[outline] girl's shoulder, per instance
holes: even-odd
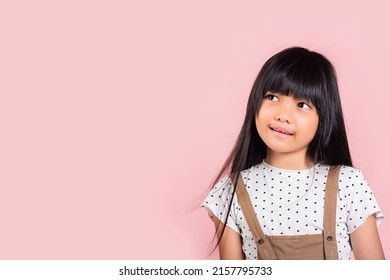
[[[351,178],[351,180],[354,175],[356,177],[363,176],[363,174],[362,170],[359,169],[354,167],[342,165],[341,167],[339,176],[343,176],[344,175]]]
[[[350,166],[345,165],[341,165],[339,173],[339,182],[342,183],[349,183],[356,180],[361,181],[365,181],[365,179],[363,173],[360,169]],[[332,166],[330,165],[318,163],[315,167],[316,174],[322,175],[326,178]]]
[[[264,161],[262,162],[242,171],[241,172],[241,176],[245,179],[259,173],[263,171],[269,171],[273,172],[277,174],[286,173],[290,173],[292,176],[294,173],[298,174],[304,172],[312,172],[316,175],[322,175],[326,178],[329,171],[331,167],[331,165],[320,163],[315,164],[314,166],[306,170],[289,170],[281,169],[271,166]],[[364,179],[363,173],[360,169],[353,167],[345,165],[341,165],[339,174],[339,178],[350,179],[357,178]],[[226,177],[222,180],[227,180],[230,178]]]
[[[216,200],[227,199],[228,201],[233,194],[234,194],[233,190],[234,190],[233,186],[232,181],[229,175],[225,175],[222,179],[221,177],[218,182],[213,186],[209,192],[205,202],[209,203],[210,202]]]
[[[273,171],[276,175],[280,172],[286,172],[291,175],[295,175],[292,173],[300,173],[303,171],[295,170],[285,170],[276,168],[269,165],[263,161],[262,162],[244,170],[240,172],[241,175],[245,182],[251,181],[251,178],[259,175],[265,171]],[[339,176],[339,181],[343,183],[350,183],[354,181],[364,182],[366,183],[363,173],[360,169],[351,166],[341,165]],[[216,183],[211,190],[212,193],[232,192],[233,188],[232,180],[230,175],[226,175]],[[329,171],[332,165],[317,163],[316,165],[306,171],[316,177],[320,176],[326,180]]]
[[[339,172],[339,176],[340,182],[349,182],[357,180],[360,181],[365,181],[365,179],[362,170],[359,169],[354,167],[345,165],[341,165],[340,171]],[[324,165],[324,166],[328,173],[330,166],[328,165]]]

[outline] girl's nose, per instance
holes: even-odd
[[[285,114],[279,114],[275,117],[276,119],[277,120],[281,122],[284,122],[290,124],[291,124],[291,119]]]
[[[284,123],[292,124],[292,116],[294,108],[295,103],[292,97],[284,97],[281,101],[280,105],[278,109],[280,109],[276,112],[275,119],[277,120]]]

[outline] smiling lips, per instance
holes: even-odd
[[[270,127],[270,129],[276,132],[286,135],[293,135],[289,130],[279,127]]]

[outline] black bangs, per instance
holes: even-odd
[[[314,53],[302,48],[285,49],[286,54],[288,50],[288,56],[283,55],[283,52],[279,54],[278,59],[272,58],[263,66],[262,80],[264,84],[260,86],[263,90],[263,95],[267,92],[280,93],[286,95],[290,95],[298,99],[308,99],[313,105],[317,107],[321,106],[321,98],[323,100],[326,89],[326,76],[331,76],[324,73],[324,69],[329,69],[329,65],[323,65],[326,61],[319,59],[316,53]]]

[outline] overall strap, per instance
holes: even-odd
[[[337,260],[338,256],[336,236],[336,220],[337,200],[338,184],[339,178],[339,174],[341,166],[340,165],[336,166],[331,166],[329,170],[328,175],[325,192],[324,211],[324,242],[325,260]]]
[[[258,254],[258,259],[272,260],[276,260],[277,258],[275,253],[271,246],[271,244],[262,231],[258,220],[251,202],[242,177],[243,176],[239,175],[237,184],[236,191],[237,198],[249,227],[249,228],[256,243]]]

